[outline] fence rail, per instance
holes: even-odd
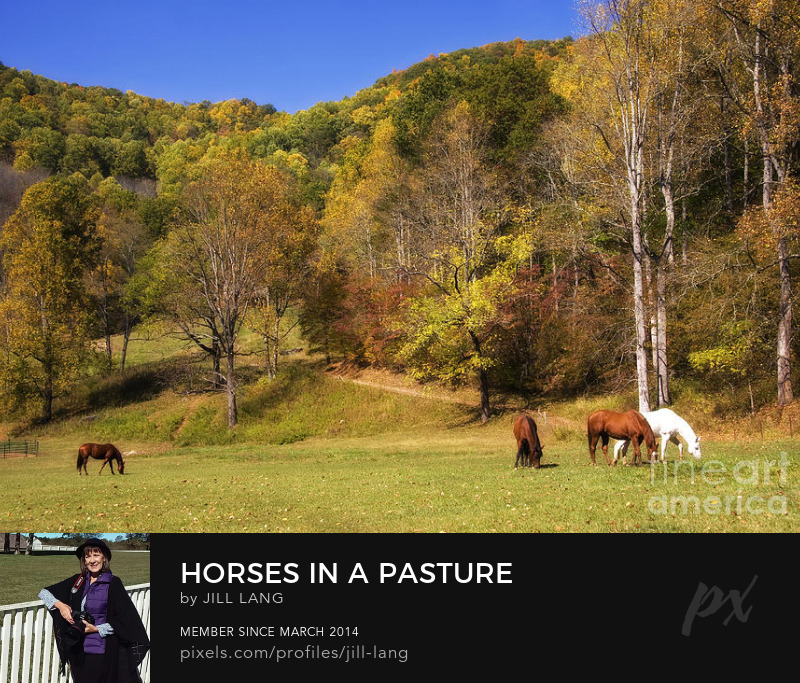
[[[43,604],[39,601],[0,606],[0,683],[63,683],[70,680],[68,672],[66,678],[59,676],[60,663],[53,632],[52,620]],[[149,635],[150,631],[150,583],[126,587]],[[143,683],[150,683],[150,654],[149,651],[139,668]]]
[[[38,441],[29,442],[29,441],[10,441],[0,442],[0,452],[3,458],[12,457],[37,456],[39,446]]]

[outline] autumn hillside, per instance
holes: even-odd
[[[586,3],[588,35],[551,42],[516,40],[431,57],[338,102],[323,102],[293,115],[247,100],[176,104],[97,86],[67,85],[0,64],[0,398],[11,432],[75,430],[79,420],[99,420],[104,434],[147,432],[151,441],[232,443],[240,432],[262,429],[270,442],[305,438],[304,426],[281,417],[273,434],[263,405],[307,415],[311,396],[343,386],[349,373],[377,372],[438,392],[467,392],[470,408],[444,401],[448,421],[489,422],[509,406],[616,404],[646,409],[669,404],[724,422],[768,414],[773,425],[792,414],[800,338],[792,308],[800,230],[800,191],[796,183],[800,148],[798,7],[787,0],[764,6],[747,0],[698,3]],[[117,416],[101,412],[107,404],[125,409]],[[325,429],[338,429],[330,412]]]

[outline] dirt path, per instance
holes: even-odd
[[[194,414],[197,409],[197,407],[201,400],[201,397],[197,396],[190,399],[189,404],[180,424],[171,436],[173,441],[179,436],[186,424],[189,418]]]
[[[441,395],[436,395],[432,392],[421,389],[395,386],[374,381],[344,377],[340,375],[340,379],[356,384],[395,393],[410,395],[429,399],[459,404],[477,408],[480,403],[467,401],[456,397]]]
[[[415,386],[402,386],[399,382],[406,382],[405,378],[392,375],[385,376],[381,371],[369,370],[357,372],[354,376],[352,372],[339,372],[335,369],[331,374],[341,380],[379,390],[467,406],[476,410],[480,408],[480,402],[476,400],[470,400],[450,394],[444,389],[434,389]],[[551,427],[561,426],[573,429],[582,429],[583,425],[571,419],[555,415],[546,411],[532,411],[516,403],[504,401],[492,403],[494,408],[505,411],[534,412],[538,414],[538,423],[549,423]]]

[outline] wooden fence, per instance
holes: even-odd
[[[68,668],[66,677],[59,677],[60,664],[52,626],[52,620],[41,601],[36,601],[12,605],[0,606],[0,618],[2,622],[0,629],[0,683],[63,683],[70,680]],[[149,637],[150,631],[150,583],[127,587],[128,592],[141,616]],[[143,683],[150,683],[150,654],[149,651],[139,668]]]
[[[0,442],[0,453],[4,459],[8,457],[23,457],[38,456],[38,441],[28,442],[30,441],[10,441]]]

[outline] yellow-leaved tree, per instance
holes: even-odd
[[[79,173],[70,177],[51,178],[32,186],[27,190],[17,211],[6,223],[0,243],[5,278],[0,305],[0,332],[5,362],[2,367],[3,396],[21,408],[38,401],[42,421],[48,421],[53,417],[53,400],[66,393],[91,356],[90,317],[84,281],[85,275],[92,268],[99,245],[96,229],[97,212],[88,182]]]

